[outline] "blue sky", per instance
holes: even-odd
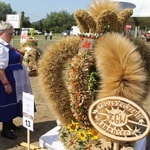
[[[82,9],[87,10],[89,5],[91,4],[91,0],[3,0],[0,2],[5,2],[6,4],[10,4],[13,10],[17,12],[17,14],[21,14],[22,11],[24,11],[26,16],[30,17],[30,22],[38,21],[39,20],[47,17],[45,16],[51,12],[57,12],[62,10],[66,10],[68,12],[72,14],[74,12],[78,9]]]

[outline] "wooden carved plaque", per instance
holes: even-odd
[[[90,106],[89,111],[89,118],[93,126],[102,134],[112,139],[119,141],[135,141],[140,139],[144,137],[149,133],[150,129],[150,122],[149,117],[145,110],[138,105],[132,101],[122,97],[116,96],[110,96],[112,97],[107,97],[100,99],[96,101]]]

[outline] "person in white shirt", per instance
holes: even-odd
[[[50,36],[50,40],[52,40],[53,34],[53,32],[51,30],[49,34]]]

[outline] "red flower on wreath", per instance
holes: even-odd
[[[73,71],[76,72],[77,72],[77,68],[73,68]]]
[[[83,43],[82,47],[85,48],[89,48],[91,44],[91,42],[87,41]]]
[[[77,82],[75,81],[71,83],[74,85],[72,86],[76,86],[77,84]]]
[[[78,109],[79,107],[79,105],[76,105],[75,108]]]
[[[79,54],[77,57],[80,61],[82,58]]]
[[[74,96],[76,99],[78,97],[78,93],[75,93]]]

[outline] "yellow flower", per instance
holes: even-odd
[[[79,131],[78,134],[78,138],[83,141],[86,141],[87,135],[85,131]]]
[[[72,123],[67,126],[67,130],[68,128],[70,132],[76,132],[78,129],[79,128],[78,123],[76,123],[72,121]]]
[[[99,132],[97,130],[93,129],[89,129],[88,132],[88,134],[92,135],[91,136],[92,141],[93,140],[97,140],[99,137]]]

